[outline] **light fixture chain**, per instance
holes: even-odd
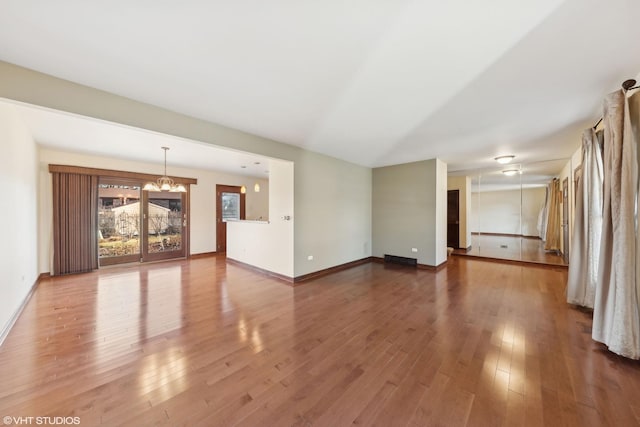
[[[146,184],[143,189],[147,191],[153,191],[157,192],[159,191],[182,192],[187,192],[186,187],[182,184],[176,184],[172,179],[168,177],[167,172],[167,150],[169,150],[169,147],[161,147],[164,151],[164,176],[160,177],[156,182],[150,182]]]

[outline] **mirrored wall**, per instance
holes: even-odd
[[[455,249],[454,254],[558,265],[567,265],[568,258],[569,219],[573,212],[569,205],[573,187],[570,158],[549,161],[524,164],[513,164],[479,171],[451,172],[449,178],[448,246]],[[514,172],[503,173],[510,170]]]

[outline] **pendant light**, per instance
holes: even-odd
[[[172,179],[167,176],[166,168],[166,164],[167,150],[169,150],[169,147],[161,147],[164,151],[164,174],[162,177],[158,178],[156,182],[148,182],[144,185],[143,190],[147,191],[158,192],[162,191],[177,192],[188,192],[183,184],[176,184]]]

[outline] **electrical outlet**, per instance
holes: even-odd
[[[310,255],[307,257],[308,261],[312,261],[314,259],[313,255]]]
[[[418,251],[418,249],[416,248],[411,248],[411,250],[413,253],[417,253]]]

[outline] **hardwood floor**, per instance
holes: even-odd
[[[544,250],[544,242],[540,239],[529,237],[521,237],[505,235],[477,234],[472,234],[471,239],[471,250],[457,249],[453,251],[457,255],[470,256],[512,260],[554,265],[566,265],[563,260],[563,256],[554,252],[548,252]]]
[[[497,264],[453,256],[445,269],[436,273],[371,263],[326,276],[292,289],[276,280],[224,262],[224,258],[216,257],[124,268],[111,268],[84,275],[54,278],[42,282],[0,350],[0,416],[80,416],[81,425],[325,426],[358,425],[402,426],[637,425],[640,421],[640,363],[617,357],[590,339],[591,315],[564,303],[566,270]]]

